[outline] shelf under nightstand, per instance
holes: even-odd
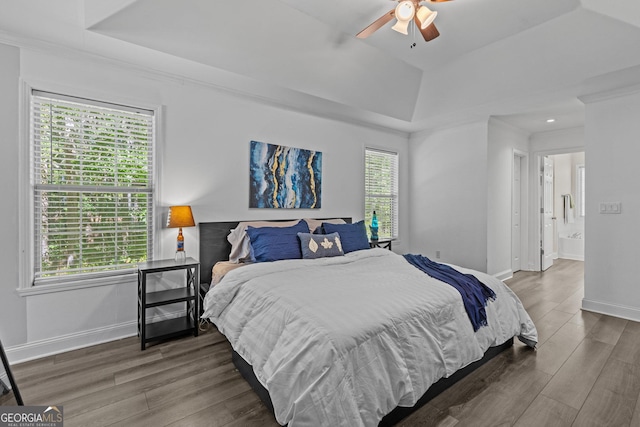
[[[198,295],[199,285],[199,262],[190,257],[184,261],[164,260],[150,261],[138,265],[138,332],[141,343],[141,350],[145,349],[148,342],[171,338],[189,333],[198,336],[199,299]],[[186,282],[185,286],[153,292],[147,292],[147,275],[155,273],[163,273],[176,270],[186,270]],[[160,321],[147,323],[146,316],[146,309],[176,303],[185,303],[185,312],[184,316]]]

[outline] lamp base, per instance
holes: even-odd
[[[176,251],[175,254],[174,258],[176,262],[185,262],[186,260],[186,252],[184,251]]]

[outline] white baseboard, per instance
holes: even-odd
[[[510,269],[509,269],[502,272],[496,274],[493,276],[502,281],[509,279],[513,277],[513,271]]]
[[[19,363],[69,351],[137,335],[137,321],[120,324],[76,333],[33,342],[6,348],[7,357],[11,364]]]
[[[619,305],[603,302],[584,299],[582,301],[582,309],[588,311],[617,317],[638,322],[640,322],[640,309],[633,307]]]
[[[584,261],[584,255],[576,254],[565,253],[561,253],[560,256],[561,259],[567,259],[571,260]]]
[[[6,348],[5,349],[8,358],[11,364],[19,363],[65,352],[134,336],[138,335],[137,326],[137,320],[128,322],[60,336]],[[159,321],[177,317],[184,315],[184,311],[158,314],[147,318],[146,323]]]

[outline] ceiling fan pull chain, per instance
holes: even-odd
[[[416,48],[416,26],[414,22],[414,25],[411,26],[411,33],[413,40],[412,45],[411,43],[410,47],[412,50],[415,46]]]

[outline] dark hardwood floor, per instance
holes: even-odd
[[[539,348],[535,352],[518,343],[433,400],[400,424],[408,426],[640,426],[640,323],[581,311],[580,305],[583,294],[583,262],[559,260],[545,273],[519,272],[507,284],[518,294],[537,326],[540,338]],[[150,346],[144,353],[140,351],[138,339],[134,337],[74,351],[16,365],[13,370],[26,405],[64,405],[65,426],[276,426],[276,422],[232,365],[229,344],[212,326],[197,338],[187,337]],[[6,397],[0,397],[0,403],[11,404]]]

